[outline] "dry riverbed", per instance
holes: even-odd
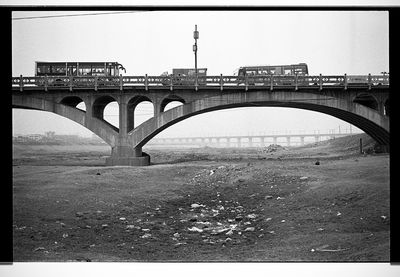
[[[148,167],[103,167],[104,149],[78,150],[40,149],[16,147],[14,151],[13,181],[14,221],[14,261],[383,261],[389,261],[390,218],[389,213],[389,154],[359,155],[350,151],[346,154],[331,151],[335,145],[325,144],[309,148],[264,150],[244,149],[224,149],[148,150],[154,164]],[[76,164],[77,157],[86,162],[80,165]]]

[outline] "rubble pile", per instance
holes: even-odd
[[[264,153],[268,153],[275,152],[279,150],[285,150],[287,149],[282,146],[277,144],[272,144],[270,145],[263,150]]]

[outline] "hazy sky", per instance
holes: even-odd
[[[232,75],[235,70],[243,65],[288,64],[304,62],[308,64],[310,74],[378,74],[383,71],[389,71],[388,36],[388,13],[384,11],[177,11],[128,12],[124,14],[29,19],[12,21],[12,76],[34,76],[34,61],[118,61],[127,68],[126,75],[156,75],[180,67],[194,67],[194,55],[192,50],[194,27],[197,23],[200,36],[198,43],[198,67],[207,67],[209,75]],[[171,127],[159,135],[164,137],[179,136],[242,134],[255,134],[283,130],[326,130],[350,127],[348,123],[324,114],[296,109],[295,108],[241,108],[207,113],[190,118]],[[45,112],[13,109],[13,133],[42,133],[51,130],[61,133],[76,133],[90,136],[90,131],[78,124],[54,114]],[[77,12],[62,11],[54,12],[29,12],[13,12],[13,18],[84,13],[91,11]],[[150,118],[152,112],[151,105],[141,104],[136,113],[138,123]],[[117,108],[111,103],[105,110],[106,120],[117,125]]]

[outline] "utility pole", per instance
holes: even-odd
[[[198,72],[197,67],[197,40],[199,37],[199,32],[197,30],[197,25],[195,25],[195,28],[194,35],[193,35],[195,40],[195,44],[193,45],[193,49],[195,56],[195,69],[196,79],[197,77]]]

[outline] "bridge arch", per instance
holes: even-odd
[[[51,112],[69,119],[76,122],[85,127],[97,135],[101,138],[107,143],[111,146],[113,146],[116,144],[116,140],[118,133],[115,129],[115,127],[103,120],[98,119],[93,117],[85,112],[77,108],[71,106],[71,102],[67,105],[63,103],[59,103],[39,98],[32,97],[24,95],[12,95],[12,107],[15,108],[29,109],[43,111]]]
[[[152,100],[148,97],[143,95],[137,95],[133,97],[129,99],[129,100],[127,103],[127,130],[128,132],[134,129],[135,119],[135,111],[137,106],[143,102],[149,102],[153,104],[153,110],[154,108],[154,104]]]
[[[105,96],[101,96],[95,99],[92,105],[92,116],[99,119],[104,120],[104,110],[107,105],[112,102],[116,102],[115,101],[118,103],[117,99],[114,98],[114,97],[107,95],[103,95]]]
[[[372,109],[377,110],[379,109],[379,104],[378,99],[374,96],[370,94],[366,93],[358,93],[353,100],[353,103],[357,103],[363,105]]]
[[[386,116],[390,116],[390,110],[389,97],[384,103],[384,113]]]
[[[86,104],[82,98],[77,96],[69,96],[62,98],[62,100],[58,103],[63,104],[72,107],[77,108],[78,105],[83,102],[86,109]],[[80,110],[82,110],[81,108]]]
[[[389,146],[389,120],[387,117],[380,115],[377,111],[357,103],[349,103],[344,99],[323,95],[286,91],[282,91],[278,93],[256,92],[242,93],[240,92],[215,96],[194,101],[178,107],[166,111],[155,117],[148,120],[128,134],[134,147],[141,147],[157,134],[174,124],[193,116],[204,113],[219,110],[232,108],[258,106],[275,107],[286,107],[304,109],[324,113],[335,117],[350,123],[356,126],[368,134],[380,144]]]
[[[159,110],[160,114],[162,112],[164,112],[165,108],[169,103],[174,102],[179,102],[183,104],[187,103],[186,102],[182,97],[175,95],[168,95],[168,96],[164,98],[161,102]]]

